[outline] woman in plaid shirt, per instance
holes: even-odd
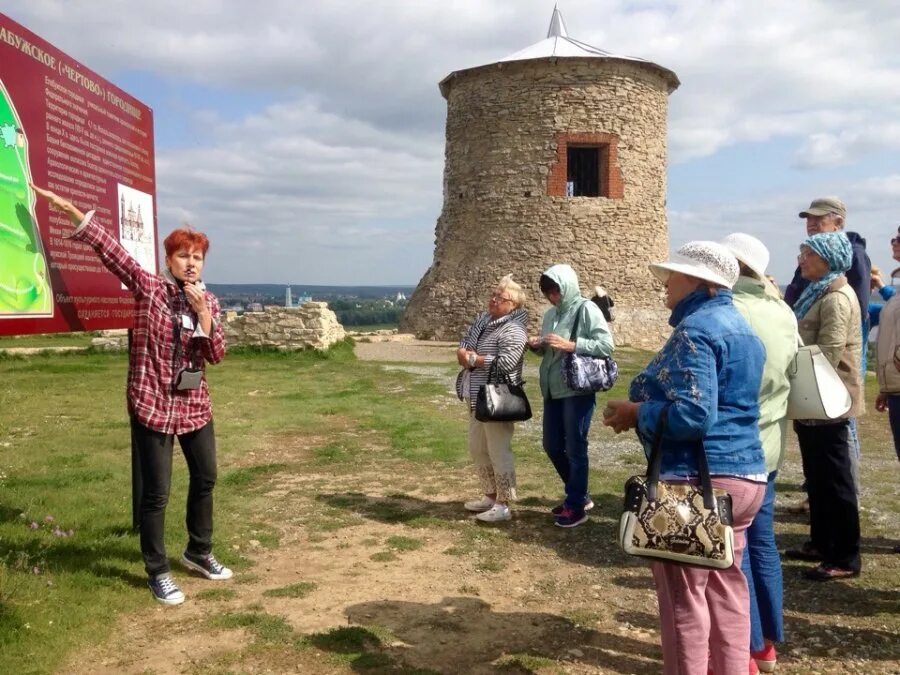
[[[70,236],[91,246],[104,264],[135,296],[135,316],[129,356],[127,399],[133,434],[140,459],[143,488],[140,509],[140,543],[151,590],[156,600],[169,606],[184,602],[184,595],[172,578],[164,545],[164,520],[171,479],[174,438],[178,437],[190,474],[187,510],[188,545],[180,560],[188,569],[214,580],[229,579],[233,573],[212,556],[212,494],[216,479],[216,455],[211,406],[203,368],[206,362],[216,364],[224,357],[225,345],[217,298],[206,289],[200,278],[209,242],[204,234],[188,229],[176,229],[165,239],[166,269],[159,275],[148,273],[94,217],[94,210],[84,214],[69,201],[33,185],[35,192],[46,200],[52,208],[65,213],[76,227]]]

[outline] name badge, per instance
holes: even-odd
[[[194,324],[193,320],[191,316],[186,314],[181,315],[181,320],[183,328],[190,330],[194,330]]]

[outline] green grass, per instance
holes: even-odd
[[[437,675],[435,671],[425,668],[411,668],[397,662],[393,656],[381,650],[393,637],[390,632],[379,626],[348,626],[306,636],[300,640],[303,644],[330,655],[334,663],[348,667],[354,672],[360,673],[410,675]]]
[[[541,656],[526,654],[508,654],[496,660],[494,664],[502,670],[531,673],[543,669],[561,666],[557,661]]]
[[[427,478],[445,494],[463,497],[476,486],[475,476],[459,471],[468,464],[464,411],[447,398],[447,384],[456,370],[452,365],[434,367],[448,382],[354,360],[349,343],[342,343],[328,354],[237,350],[208,372],[215,411],[220,479],[216,491],[216,556],[236,571],[240,594],[226,587],[206,588],[190,595],[219,617],[200,627],[218,631],[241,629],[251,636],[251,646],[226,654],[213,670],[242,672],[254,667],[275,671],[302,652],[359,672],[417,672],[402,665],[386,646],[392,643],[375,626],[352,626],[306,636],[297,635],[285,619],[240,602],[248,596],[299,598],[330,589],[311,580],[265,590],[266,571],[255,567],[254,558],[299,534],[301,543],[343,553],[354,546],[365,574],[372,561],[386,563],[379,573],[403,566],[428,542],[449,556],[446,563],[466,565],[478,574],[476,585],[461,577],[445,590],[492,601],[494,580],[505,580],[550,548],[558,553],[561,565],[578,564],[577,585],[615,569],[626,577],[637,568],[611,543],[625,477],[644,469],[641,453],[617,454],[616,439],[595,420],[590,441],[603,459],[592,469],[590,488],[597,506],[587,525],[564,532],[550,526],[546,511],[561,495],[561,487],[541,448],[540,424],[518,426],[514,440],[521,499],[509,527],[482,527],[467,521],[458,504],[428,499]],[[74,652],[105,640],[122,614],[147,614],[158,609],[147,591],[137,537],[131,531],[129,432],[123,396],[127,360],[125,354],[81,353],[0,359],[0,672],[54,672]],[[873,547],[888,547],[896,536],[900,496],[888,476],[896,469],[886,417],[872,412],[859,420],[863,440],[864,502],[865,574],[850,585],[807,588],[797,583],[798,567],[786,564],[786,596],[794,612],[819,601],[811,593],[837,594],[849,587],[856,602],[879,589],[895,588],[897,565],[890,556],[872,554]],[[589,627],[599,602],[573,592],[573,582],[548,574],[527,593],[537,605],[569,599],[568,618]],[[165,537],[170,556],[177,557],[184,545],[183,505],[187,470],[177,453]],[[624,397],[631,377],[649,358],[646,353],[621,351],[621,379],[609,397]],[[792,445],[782,476],[779,498],[796,498],[800,457]],[[558,660],[518,652],[499,665],[511,670],[553,668]],[[808,640],[835,623],[819,616],[806,632],[794,625],[798,640]],[[779,524],[779,536],[799,541],[806,526],[788,520]],[[360,470],[383,472],[382,489],[370,490]],[[897,625],[895,617],[872,610],[872,628]],[[314,474],[341,480],[291,484],[292,479]],[[533,403],[540,401],[535,377],[527,385]],[[392,529],[373,533],[364,526],[373,522]],[[334,549],[327,549],[337,530],[342,530]],[[471,477],[461,485],[455,474]]]
[[[369,556],[371,561],[378,562],[390,562],[400,559],[393,551],[383,551],[381,552],[377,552]]]
[[[292,598],[297,599],[306,597],[318,586],[313,582],[304,582],[306,581],[292,584],[287,586],[270,589],[263,592],[263,596],[269,597],[288,598]]]
[[[77,347],[89,347],[94,334],[81,332],[83,333],[67,333],[18,336],[0,336],[0,349],[25,347],[30,348]]]
[[[250,611],[246,612],[233,612],[216,615],[210,618],[207,623],[213,629],[230,629],[245,628],[253,634],[256,642],[267,644],[289,644],[293,638],[293,630],[288,622],[282,617],[273,615],[258,611]]]
[[[127,361],[125,353],[79,353],[0,358],[0,636],[0,672],[52,671],[74,646],[103,639],[120,613],[154,607],[146,589],[137,537],[130,533],[130,440],[123,393]],[[381,445],[379,457],[458,466],[467,460],[458,410],[435,411],[428,401],[443,392],[443,387],[400,371],[385,371],[377,364],[356,362],[348,341],[323,354],[315,351],[287,353],[259,350],[232,350],[222,364],[208,370],[215,412],[220,478],[216,491],[216,555],[235,570],[249,570],[254,563],[244,555],[253,539],[266,549],[279,546],[279,523],[253,516],[264,511],[264,491],[276,476],[298,470],[302,461],[351,469],[359,461],[372,461],[370,443]],[[181,513],[187,473],[179,454],[175,462],[166,539],[169,554],[176,557],[185,543]],[[328,531],[361,523],[358,516],[339,508],[311,520],[310,531]],[[309,456],[285,451],[284,447],[324,430],[333,439]],[[430,515],[388,503],[370,508],[400,522]],[[70,537],[55,536],[43,519],[49,515]],[[401,405],[384,391],[401,388],[409,398]],[[396,550],[412,550],[417,539],[395,541]],[[255,461],[243,461],[250,450],[257,453]],[[340,429],[365,431],[341,436]]]
[[[229,601],[237,597],[237,593],[233,590],[229,588],[210,588],[196,592],[193,597],[203,601],[214,601],[212,602]]]
[[[276,464],[266,464],[249,467],[240,468],[229,471],[218,481],[218,484],[231,487],[247,487],[266,478],[283,471],[287,469],[287,465],[282,463]]]
[[[423,543],[420,539],[404,536],[392,536],[387,538],[386,545],[392,550],[401,552],[418,550],[422,547]]]

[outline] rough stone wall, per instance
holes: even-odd
[[[648,273],[647,264],[666,257],[668,250],[665,204],[667,83],[655,70],[634,62],[600,59],[542,59],[481,67],[457,73],[448,90],[443,209],[436,226],[434,261],[412,297],[400,329],[424,338],[456,340],[478,310],[486,306],[488,295],[498,279],[509,272],[529,291],[532,330],[537,330],[545,305],[537,287],[538,277],[549,265],[566,262],[576,270],[585,296],[595,284],[602,284],[613,296],[618,314],[615,326],[619,343],[656,349],[668,335],[658,282]],[[609,197],[560,197],[553,175],[565,154],[558,146],[568,138],[581,139],[592,136],[610,139],[621,185],[613,185]]]
[[[311,348],[323,350],[344,339],[346,334],[333,311],[323,302],[307,302],[298,307],[288,308],[277,306],[266,306],[263,312],[247,312],[239,316],[232,312],[225,312],[223,324],[226,339],[228,346],[245,345],[272,347],[284,350],[297,350]]]

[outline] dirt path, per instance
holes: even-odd
[[[455,362],[455,350],[458,343],[415,340],[405,335],[396,335],[383,341],[358,341],[354,350],[359,359],[370,361],[418,363],[438,363],[451,364]]]
[[[177,608],[152,607],[120,620],[111,640],[78,655],[63,668],[64,672],[137,673],[263,672],[322,673],[370,672],[375,673],[658,673],[661,669],[654,588],[646,568],[623,560],[612,544],[615,520],[605,515],[602,494],[592,521],[573,532],[551,527],[543,500],[530,500],[502,530],[477,524],[460,509],[459,497],[472,486],[467,470],[422,474],[422,466],[395,461],[357,468],[352,475],[296,474],[275,476],[265,494],[270,506],[261,517],[270,523],[283,523],[278,547],[267,549],[250,540],[248,554],[256,564],[230,582],[209,582],[175,570],[189,601]],[[860,643],[871,643],[875,657],[895,635],[896,626],[870,627],[862,611],[834,617],[835,605],[816,595],[803,599],[809,613],[793,612],[793,639],[779,661],[779,673],[896,673],[897,661],[838,658],[842,644],[854,646],[854,655],[866,654]],[[257,624],[216,626],[220,618],[269,617],[285,623],[291,640],[267,641]],[[303,597],[271,597],[268,593],[302,583],[315,584]],[[410,473],[417,473],[418,490],[402,490]],[[857,591],[847,586],[848,599]]]
[[[148,598],[146,609],[119,619],[110,639],[74,655],[60,671],[76,673],[420,673],[659,673],[661,668],[655,594],[647,568],[623,556],[613,545],[621,497],[615,489],[594,496],[597,506],[588,523],[571,531],[552,527],[550,490],[534,486],[516,508],[514,521],[493,528],[476,522],[461,509],[460,500],[471,493],[474,482],[469,470],[380,458],[375,447],[368,460],[328,472],[314,464],[266,478],[254,518],[277,528],[278,540],[250,539],[231,545],[255,563],[228,582],[211,582],[174,570],[189,600],[177,608],[162,608]],[[779,659],[779,673],[900,673],[897,645],[897,591],[863,588],[858,582],[826,587],[800,582],[800,566],[785,566],[790,639]],[[452,343],[394,342],[357,344],[357,355],[425,377],[446,377],[446,364],[452,361]],[[609,435],[596,445],[595,466],[620,467],[635,454],[634,440]],[[866,541],[867,566],[897,568],[888,541]],[[779,536],[800,538],[806,525],[780,511]],[[300,439],[294,447],[280,437],[279,446],[296,458],[315,444],[316,438]],[[799,482],[795,448],[784,472],[787,483]],[[539,427],[524,425],[519,434],[538,434]],[[252,465],[257,457],[250,452],[238,465]],[[872,481],[882,469],[870,458]]]
[[[333,532],[319,533],[301,525],[283,526],[279,548],[254,553],[255,568],[231,582],[210,582],[175,571],[189,600],[179,608],[155,608],[121,620],[111,641],[77,656],[63,670],[80,673],[88,662],[95,673],[179,673],[238,666],[238,672],[350,672],[311,650],[297,650],[295,664],[276,664],[253,648],[253,637],[244,629],[218,630],[203,627],[218,614],[239,611],[260,611],[286,619],[295,633],[309,635],[344,626],[364,626],[384,636],[378,650],[404,666],[440,672],[488,673],[520,654],[537,654],[536,662],[561,660],[567,672],[657,672],[658,664],[657,638],[651,624],[654,599],[647,573],[640,568],[598,570],[587,561],[592,555],[574,548],[565,552],[567,532],[545,528],[554,541],[535,546],[534,526],[547,519],[546,506],[521,508],[512,524],[512,541],[499,540],[490,528],[480,527],[461,510],[458,499],[440,492],[464,490],[472,483],[468,472],[425,476],[423,490],[398,493],[383,477],[422,469],[398,462],[386,473],[384,465],[343,478],[314,475],[277,476],[268,495],[274,504],[265,517],[276,523],[313,513],[323,503],[343,509],[351,522]],[[306,581],[317,586],[304,598],[267,598],[265,591]],[[211,587],[235,592],[222,600],[203,598]],[[411,528],[409,523],[418,518],[423,524]],[[618,577],[624,586],[610,583]]]

